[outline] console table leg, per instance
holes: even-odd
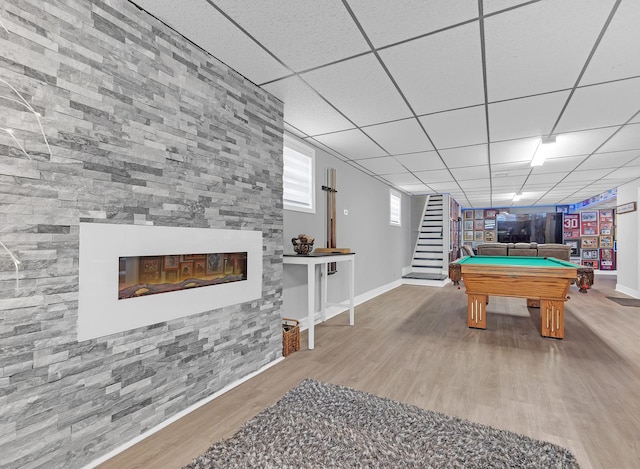
[[[310,350],[314,349],[314,342],[315,334],[314,335],[315,320],[315,265],[311,264],[307,264],[307,298],[308,320],[308,349]]]

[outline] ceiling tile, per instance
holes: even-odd
[[[296,76],[263,86],[267,91],[275,95],[284,102],[284,119],[289,124],[311,136],[331,132],[353,128],[354,126],[321,98],[308,86]]]
[[[439,151],[447,167],[452,168],[456,168],[470,166],[475,166],[488,163],[487,145],[476,145],[478,146],[473,146],[450,149]]]
[[[526,3],[530,0],[483,0],[484,8],[484,15],[515,6],[521,4]]]
[[[485,164],[480,166],[471,166],[460,168],[452,168],[451,172],[457,181],[464,181],[474,179],[489,178],[489,168]]]
[[[305,138],[304,141],[309,144],[329,154],[334,157],[339,159],[343,161],[350,161],[349,159],[335,151],[334,149],[328,147],[322,143],[312,138]]]
[[[359,126],[405,118],[413,115],[392,82],[373,54],[367,55],[341,62],[306,73],[300,76],[309,84],[348,117]]]
[[[422,184],[418,178],[412,174],[407,172],[408,173],[384,175],[384,179],[388,180],[391,183],[399,186],[408,185],[418,185]]]
[[[395,158],[408,169],[411,171],[419,171],[443,169],[445,168],[445,166],[441,159],[435,151],[431,151],[429,152],[424,152],[401,155],[396,155]]]
[[[496,192],[492,195],[492,203],[494,207],[500,207],[511,206],[513,202],[513,198],[515,194],[515,191],[502,191]]]
[[[527,176],[520,176],[518,177],[493,179],[492,182],[493,192],[519,192],[525,183]]]
[[[391,154],[411,153],[434,150],[423,130],[415,119],[403,120],[361,128],[366,133],[380,145]]]
[[[350,159],[356,159],[369,158],[381,156],[387,156],[383,150],[359,130],[355,129],[323,135],[316,136],[315,139]]]
[[[434,183],[447,182],[453,182],[454,180],[449,171],[445,169],[446,170],[433,170],[429,171],[417,172],[415,174],[420,180],[430,186]]]
[[[382,175],[390,174],[407,172],[407,169],[402,166],[398,161],[392,157],[382,157],[378,158],[362,159],[356,161],[358,164],[375,173]]]
[[[489,105],[489,127],[492,141],[549,135],[569,95],[568,91],[551,93],[536,96],[493,103]]]
[[[404,185],[398,185],[400,188],[415,195],[422,194],[429,192],[431,192],[431,189],[427,186],[423,184],[408,184]]]
[[[136,0],[133,2],[144,9],[217,58],[255,83],[263,83],[290,74],[289,70],[272,57],[216,10],[210,6],[206,0]]]
[[[640,108],[640,78],[636,78],[609,83],[578,88],[573,95],[556,129],[556,134],[568,131],[619,125],[626,123]]]
[[[587,155],[592,153],[615,132],[616,128],[604,128],[591,130],[571,132],[557,135],[555,144],[548,150],[548,158],[562,157],[566,156],[583,155]]]
[[[640,149],[640,124],[631,124],[624,127],[617,133],[605,144],[599,149],[600,152],[621,151],[632,149]]]
[[[485,32],[488,96],[491,101],[566,89],[574,85],[585,62],[605,22],[613,4],[613,0],[547,0],[485,19]]]
[[[491,164],[492,178],[505,178],[517,176],[526,176],[530,173],[531,169],[530,163],[527,161],[523,162]]]
[[[640,164],[640,150],[630,150],[628,151],[601,153],[596,153],[592,155],[581,164],[579,168],[581,170],[608,168],[615,168],[626,165],[634,160],[638,159],[638,163]]]
[[[630,180],[640,178],[640,166],[626,166],[619,169],[613,171],[602,177],[606,179],[617,179],[617,178]]]
[[[452,185],[452,183],[450,182],[437,182],[435,183],[430,183],[429,186],[430,187],[435,191],[439,193],[443,192],[446,193]]]
[[[640,154],[638,157],[633,160],[632,160],[625,165],[627,166],[635,166],[640,165]],[[637,150],[634,151],[637,152]]]
[[[534,168],[536,174],[549,173],[566,172],[573,171],[581,162],[585,160],[586,154],[581,156],[562,157],[545,160],[544,164],[542,166]]]
[[[380,51],[379,53],[392,75],[411,104],[416,114],[423,114],[484,103],[484,92],[478,22],[472,24],[458,27]]]
[[[567,175],[564,181],[569,182],[590,182],[599,179],[604,176],[610,173],[610,169],[600,169],[602,170],[578,171],[574,171]]]
[[[478,17],[478,5],[477,0],[458,0],[454,2],[443,2],[439,0],[407,0],[391,2],[372,2],[368,0],[349,0],[349,4],[374,46],[379,47],[411,38],[444,28],[448,26]]]
[[[490,143],[491,155],[491,160],[492,168],[495,164],[506,163],[525,162],[530,162],[533,157],[534,152],[539,142],[539,138],[528,138],[509,141]]]
[[[481,193],[485,193],[488,197],[488,192],[491,186],[491,182],[489,178],[476,178],[478,179],[469,180],[465,182],[465,186],[467,193],[472,194],[480,192]]]
[[[461,146],[478,144],[487,142],[485,110],[484,106],[476,106],[469,108],[461,109],[433,114],[420,117],[420,119],[433,142],[436,148],[448,148]]]
[[[531,174],[527,179],[526,183],[526,187],[529,188],[536,184],[549,183],[554,184],[562,180],[567,174],[566,172],[554,172],[540,173],[535,171],[539,168],[535,167],[537,168],[532,168],[533,170]]]
[[[580,84],[588,84],[620,79],[633,76],[640,76],[640,40],[638,40],[638,24],[640,24],[640,1],[623,1],[620,5],[593,57],[582,79]]]
[[[249,31],[253,37],[294,71],[301,71],[361,53],[370,50],[349,13],[339,0],[326,0],[321,2],[309,1],[296,1],[294,9],[289,1],[251,2],[250,6],[245,2],[239,2],[235,0],[216,0],[215,4],[245,29]]]

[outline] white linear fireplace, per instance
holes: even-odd
[[[78,341],[86,340],[257,299],[262,296],[262,233],[257,231],[212,229],[91,223],[80,223]]]

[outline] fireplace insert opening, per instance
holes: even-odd
[[[247,252],[230,252],[224,253],[184,254],[119,257],[118,300],[125,299],[202,287],[247,280]]]

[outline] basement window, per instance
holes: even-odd
[[[310,147],[285,135],[284,137],[283,156],[283,205],[284,209],[311,213],[315,213],[315,189],[314,185],[315,177],[315,151]]]
[[[390,224],[394,226],[401,226],[401,198],[400,194],[394,191],[390,190]]]

